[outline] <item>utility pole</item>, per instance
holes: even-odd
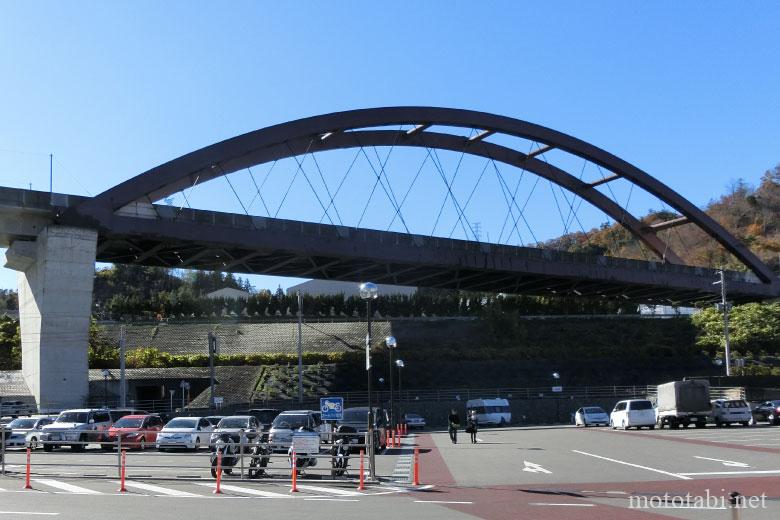
[[[217,352],[217,336],[211,331],[208,336],[209,358],[210,380],[210,391],[209,410],[215,410],[215,374],[214,359]]]
[[[729,327],[729,306],[727,300],[727,290],[726,286],[725,269],[719,270],[720,280],[713,283],[721,285],[721,305],[723,312],[724,331],[726,368],[726,375],[731,376],[730,342]]]
[[[302,359],[302,321],[303,317],[302,300],[302,295],[300,291],[297,292],[298,314],[298,342],[297,346],[298,354],[298,399],[299,403],[303,403],[303,383],[302,372],[303,368]]]
[[[53,154],[49,154],[50,160],[50,196],[53,192]]]
[[[120,367],[120,408],[126,408],[126,392],[125,351],[125,328],[123,324],[120,328],[119,345]]]

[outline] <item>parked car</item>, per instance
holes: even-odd
[[[143,410],[139,410],[128,408],[122,409],[110,409],[109,412],[112,422],[117,422],[122,418],[129,415],[135,415],[133,416],[142,415],[148,415],[148,412]]]
[[[41,433],[41,439],[45,451],[50,451],[61,446],[69,445],[73,451],[84,451],[87,443],[104,441],[112,422],[109,410],[105,409],[76,409],[63,411],[52,424],[45,425]]]
[[[208,421],[213,427],[216,427],[220,420],[224,418],[226,416],[219,415],[216,415],[212,416],[207,416],[203,418]]]
[[[403,419],[405,423],[409,429],[422,429],[426,427],[426,423],[425,419],[421,416],[417,414],[413,413],[406,413]]]
[[[752,415],[755,421],[766,421],[773,425],[777,425],[780,424],[780,400],[774,400],[770,401],[767,401],[759,405],[754,409],[752,411]]]
[[[15,419],[20,416],[30,416],[37,413],[35,405],[19,400],[15,400],[13,401],[4,401],[0,402],[0,417],[7,416]]]
[[[318,419],[318,415],[313,410],[293,410],[280,413],[272,422],[268,437],[268,441],[273,452],[282,452],[286,453],[290,446],[292,441],[292,435],[294,431],[302,427],[316,431],[318,431],[321,423]]]
[[[752,413],[749,404],[743,399],[716,399],[711,402],[713,420],[717,426],[727,425],[738,423],[744,426],[750,426],[752,419]]]
[[[586,406],[578,409],[575,413],[575,425],[587,427],[593,425],[601,425],[608,426],[610,419],[608,415],[601,407],[595,406]]]
[[[157,434],[155,444],[156,448],[161,451],[178,448],[197,450],[208,443],[210,435],[213,429],[213,425],[205,418],[201,417],[178,417],[173,419],[163,426],[162,430]]]
[[[343,409],[343,419],[338,424],[354,428],[358,434],[364,436],[368,428],[367,413],[368,415],[368,407],[354,407]],[[374,408],[374,445],[380,450],[385,449],[387,445],[387,434],[386,430],[389,419],[385,410],[381,408]]]
[[[225,417],[221,420],[211,434],[209,444],[212,451],[216,450],[216,441],[223,434],[228,434],[233,442],[237,444],[243,443],[246,447],[254,442],[261,433],[260,426],[256,418],[250,415],[238,415]]]
[[[479,425],[485,425],[504,426],[511,423],[511,412],[509,403],[507,399],[476,399],[468,400],[466,406],[466,418],[470,415],[473,410],[477,415],[477,420]]]
[[[35,450],[40,444],[41,435],[43,426],[50,424],[55,420],[55,417],[47,416],[38,416],[27,418],[18,418],[5,425],[5,428],[11,430],[6,440],[6,448],[22,448],[29,447]]]
[[[609,425],[614,429],[619,427],[625,430],[634,427],[638,429],[643,427],[647,427],[651,430],[655,428],[656,422],[656,413],[651,401],[644,399],[636,399],[632,400],[626,400],[618,402],[610,415]]]
[[[148,446],[155,445],[158,433],[163,426],[160,416],[147,414],[148,415],[126,415],[113,424],[113,426],[109,429],[106,441],[108,441],[101,446],[105,449],[111,450],[117,447],[117,437],[121,437],[121,443],[122,447],[133,448],[144,450]]]

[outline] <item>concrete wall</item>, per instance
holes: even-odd
[[[25,381],[41,409],[59,409],[82,405],[88,394],[88,377],[87,348],[97,236],[96,231],[60,226],[50,226],[43,229],[34,243],[34,253],[30,249],[31,242],[21,247],[11,244],[9,267],[21,270],[18,275],[22,352],[22,370]],[[26,254],[14,257],[15,248]],[[25,262],[18,261],[23,255]]]

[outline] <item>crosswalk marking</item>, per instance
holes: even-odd
[[[101,495],[101,492],[67,483],[51,479],[33,479],[34,482],[76,494]]]
[[[268,491],[225,484],[221,484],[221,489],[234,492],[270,498],[291,498],[290,495]],[[199,485],[209,487],[213,489],[217,485],[209,483],[196,483]]]
[[[363,494],[356,491],[350,491],[337,488],[323,487],[299,484],[296,486],[300,489],[341,496],[359,496]]]
[[[125,486],[140,489],[162,495],[180,497],[200,497],[200,495],[184,491],[148,484],[132,481],[125,481]]]

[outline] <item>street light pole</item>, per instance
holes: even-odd
[[[725,274],[725,269],[719,270],[720,280],[713,283],[721,285],[721,305],[723,309],[724,334],[725,346],[726,370],[726,375],[731,376],[730,338],[729,329],[729,310],[727,300],[727,292]]]
[[[366,282],[361,284],[359,289],[360,297],[366,301],[367,321],[366,350],[367,391],[368,408],[367,419],[367,429],[369,437],[371,441],[369,448],[370,473],[369,474],[371,480],[375,479],[375,443],[373,423],[374,423],[371,390],[371,382],[372,376],[370,356],[371,338],[371,300],[378,298],[378,288],[374,283]]]
[[[388,372],[390,383],[390,388],[389,411],[391,427],[396,424],[394,410],[394,385],[393,362],[393,351],[397,346],[397,342],[394,336],[389,336],[384,340],[388,349],[388,364],[389,372]]]
[[[399,395],[399,421],[403,416],[403,409],[401,404],[403,399],[402,390],[402,374],[403,370],[402,370],[405,366],[404,361],[400,359],[395,361],[395,364],[398,368],[398,377],[399,383],[398,387]]]

